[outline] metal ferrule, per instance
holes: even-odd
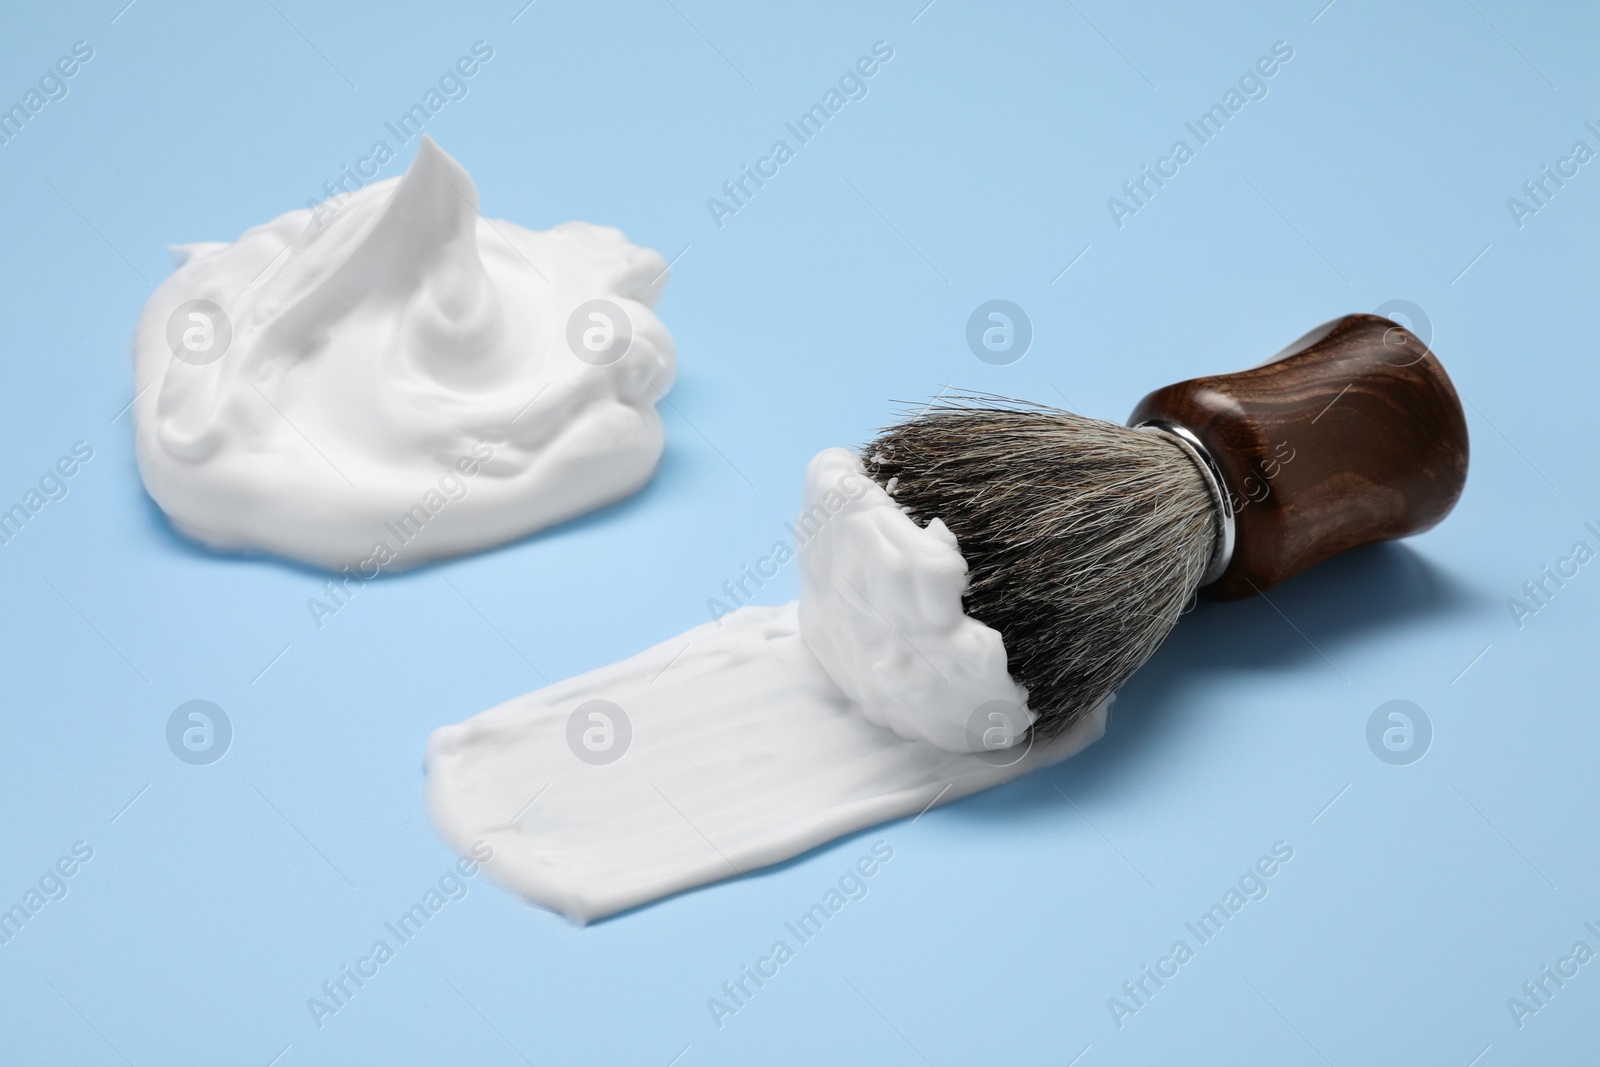
[[[1192,432],[1182,426],[1163,420],[1148,420],[1135,427],[1164,433],[1176,441],[1187,453],[1201,474],[1212,496],[1215,505],[1216,535],[1211,558],[1199,584],[1203,587],[1217,581],[1227,569],[1232,559],[1235,542],[1235,519],[1229,491],[1220,468],[1208,450]]]

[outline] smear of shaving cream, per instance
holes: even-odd
[[[1046,743],[1032,744],[1024,691],[1010,679],[1000,635],[960,612],[966,567],[953,538],[940,522],[919,528],[863,472],[858,458],[830,449],[808,467],[802,525],[812,533],[801,553],[803,599],[781,607],[746,607],[618,663],[514,699],[461,724],[436,730],[428,746],[428,802],[435,825],[461,851],[482,839],[493,847],[490,877],[575,921],[589,921],[695,886],[745,875],[851,832],[977,792],[1070,756],[1102,735],[1111,696],[1065,733]]]

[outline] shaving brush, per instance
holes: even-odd
[[[954,535],[968,565],[967,614],[1002,634],[1012,677],[1026,688],[1038,738],[1056,736],[1129,678],[1159,647],[1197,593],[1225,600],[1257,595],[1338,552],[1427,530],[1448,514],[1463,490],[1468,464],[1468,434],[1459,398],[1437,357],[1410,330],[1376,315],[1349,315],[1314,329],[1264,364],[1240,372],[1193,379],[1155,390],[1139,402],[1125,426],[1021,401],[971,394],[940,403],[885,431],[863,450],[866,471],[922,526],[938,517]]]

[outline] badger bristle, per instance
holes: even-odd
[[[939,517],[955,536],[969,569],[965,612],[1002,634],[1012,677],[1026,688],[1036,736],[1044,740],[1063,731],[1129,678],[1159,647],[1192,599],[1210,560],[1216,535],[1216,505],[1204,478],[1183,446],[1167,435],[1091,419],[1063,410],[981,394],[966,394],[939,402],[881,434],[862,451],[866,471],[922,526]]]

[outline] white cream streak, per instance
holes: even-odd
[[[433,735],[428,746],[428,804],[437,828],[461,851],[482,839],[494,848],[490,877],[578,922],[597,919],[694,886],[748,874],[848,833],[962,797],[1066,758],[1102,736],[1110,696],[1070,730],[1047,744],[974,752],[965,722],[996,702],[1026,695],[1009,679],[999,635],[959,612],[966,569],[947,530],[918,528],[867,478],[851,454],[832,449],[813,460],[807,476],[802,601],[779,607],[747,607],[618,663],[523,696]],[[596,766],[577,757],[570,719],[589,701],[603,701],[608,743],[627,746],[616,762]]]
[[[650,480],[662,450],[663,434],[655,406],[672,381],[676,356],[670,335],[651,310],[667,279],[666,263],[652,250],[632,246],[618,230],[573,222],[539,233],[479,215],[476,186],[461,166],[425,137],[406,175],[365,186],[330,212],[293,211],[245,233],[235,242],[175,247],[181,264],[150,299],[135,333],[135,424],[138,465],[148,490],[180,531],[215,548],[271,551],[333,569],[372,561],[394,569],[511,540],[626,496]],[[591,301],[604,301],[619,320],[600,354],[581,329]]]

